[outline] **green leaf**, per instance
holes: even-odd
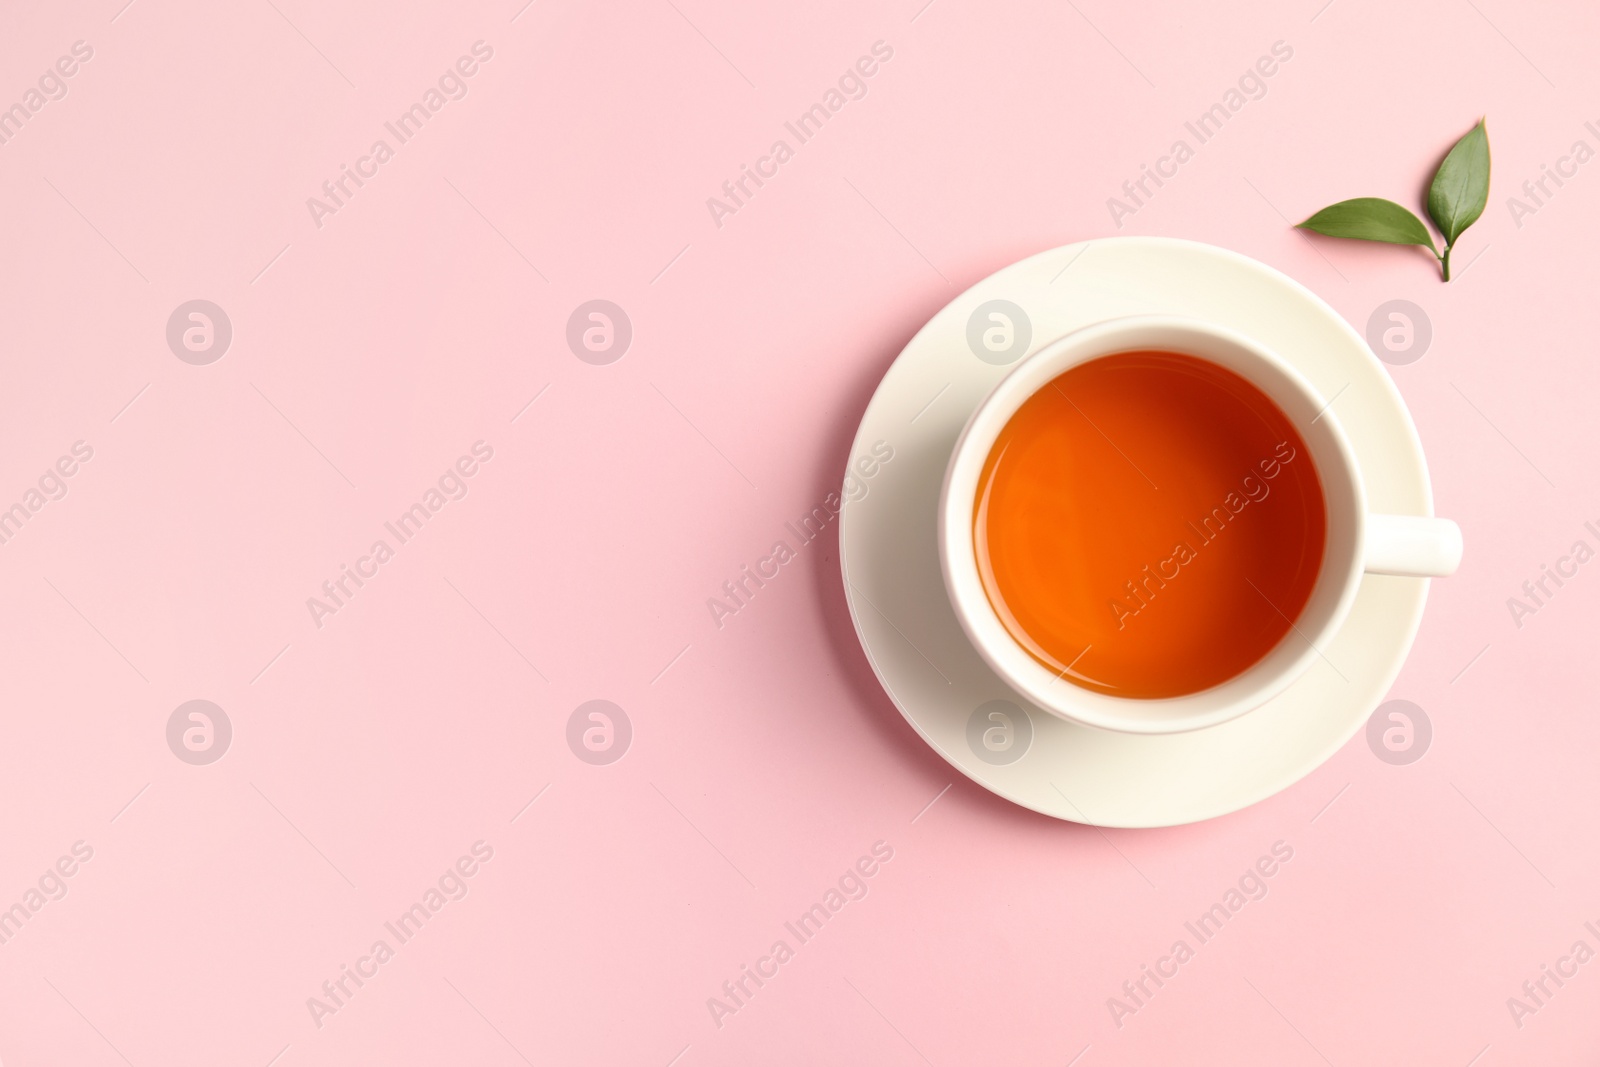
[[[1428,196],[1427,211],[1443,235],[1447,244],[1454,244],[1458,236],[1479,219],[1486,206],[1489,190],[1491,162],[1485,120],[1481,121],[1456,143],[1440,165],[1432,181]]]
[[[1298,224],[1298,228],[1306,229],[1329,236],[1426,247],[1437,256],[1431,235],[1421,219],[1401,205],[1382,198],[1363,197],[1342,201],[1325,208]]]

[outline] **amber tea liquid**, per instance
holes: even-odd
[[[1309,599],[1323,562],[1327,522],[1322,487],[1306,446],[1286,415],[1262,391],[1232,371],[1190,355],[1140,350],[1106,356],[1073,367],[1034,393],[1008,421],[985,462],[977,492],[973,534],[981,581],[1005,628],[1036,660],[1068,682],[1102,693],[1138,698],[1179,697],[1215,686],[1250,668],[1285,638]]]

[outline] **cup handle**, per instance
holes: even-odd
[[[1364,569],[1367,573],[1402,576],[1441,577],[1455,573],[1463,556],[1463,538],[1459,526],[1452,520],[1428,517],[1373,514],[1366,517],[1366,545]]]

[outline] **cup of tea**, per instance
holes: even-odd
[[[1361,468],[1330,404],[1285,358],[1235,331],[1189,318],[1144,316],[1100,322],[1058,339],[1018,365],[976,408],[951,453],[938,508],[938,540],[944,582],[956,615],[977,650],[1001,678],[1037,705],[1067,720],[1112,730],[1152,735],[1216,726],[1264,704],[1318,663],[1336,687],[1343,675],[1326,650],[1345,620],[1365,573],[1430,577],[1449,575],[1460,565],[1460,529],[1448,519],[1370,513]]]

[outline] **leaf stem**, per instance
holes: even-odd
[[[1449,282],[1451,278],[1450,271],[1450,255],[1453,248],[1453,244],[1446,244],[1444,253],[1440,258],[1442,266],[1443,278],[1443,282]]]

